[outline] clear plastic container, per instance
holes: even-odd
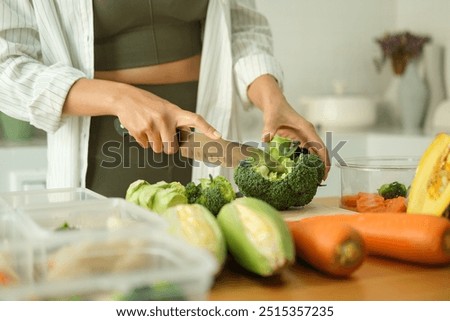
[[[61,233],[54,237],[41,241],[33,246],[34,258],[32,272],[32,282],[21,282],[20,278],[25,275],[18,273],[18,282],[9,286],[0,286],[0,300],[165,300],[205,300],[213,283],[218,264],[211,255],[202,249],[192,247],[181,240],[163,232],[153,231],[149,233],[148,229],[142,227],[131,230],[124,229],[113,231],[86,231],[78,233]]]
[[[18,217],[8,214],[0,214],[0,288],[17,284],[20,282],[28,285],[32,279],[32,263],[33,255],[29,235],[28,226]]]
[[[22,217],[14,215],[11,213],[0,214],[0,245],[7,243],[16,242],[28,239],[34,237],[35,235],[32,231],[30,234],[30,227],[29,222]]]
[[[340,169],[341,179],[341,190],[340,207],[352,210],[356,210],[356,204],[353,204],[356,198],[359,193],[373,194],[374,196],[378,194],[378,190],[382,185],[397,182],[404,185],[408,189],[415,175],[416,169],[419,162],[419,157],[354,157],[345,159],[345,163],[337,164]]]
[[[30,219],[35,226],[37,235],[42,236],[46,234],[63,230],[77,231],[82,230],[112,230],[125,227],[132,227],[146,222],[151,230],[165,230],[167,226],[166,221],[157,214],[125,200],[120,198],[108,198],[104,199],[92,200],[88,202],[67,202],[43,206],[29,206],[18,210],[18,214],[22,215],[26,219]]]
[[[39,191],[4,193],[0,195],[0,300],[186,300],[206,300],[218,268],[216,259],[205,250],[197,248],[166,232],[167,222],[156,214],[120,198],[105,198],[85,189],[67,189]],[[62,226],[68,226],[68,231],[55,231]]]
[[[3,202],[14,209],[32,207],[45,206],[71,202],[69,203],[80,202],[84,202],[92,200],[106,199],[107,198],[86,188],[57,188],[55,189],[34,190],[28,191],[21,191],[1,193],[0,196],[0,203]]]

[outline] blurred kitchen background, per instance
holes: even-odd
[[[362,156],[420,156],[436,132],[443,131],[450,132],[450,103],[447,99],[450,92],[450,0],[274,0],[256,0],[257,6],[267,17],[272,28],[274,39],[275,55],[282,64],[285,74],[284,85],[285,93],[292,106],[315,124],[328,147],[339,157]],[[31,135],[8,138],[3,123],[0,138],[0,191],[43,188],[45,184],[45,171],[46,161],[45,134],[33,128]],[[387,35],[406,33],[430,39],[423,46],[422,54],[408,62],[406,69],[401,75],[395,75],[389,58],[383,61],[383,52],[377,40]],[[252,128],[244,133],[244,141],[259,139],[262,127],[260,113],[255,110],[239,118],[243,128]],[[339,170],[333,166],[325,186],[319,190],[318,196],[339,196]],[[334,165],[336,160],[332,153]]]

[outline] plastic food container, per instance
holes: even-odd
[[[20,282],[26,284],[30,283],[32,278],[32,263],[33,255],[29,240],[29,231],[27,231],[27,227],[21,219],[12,215],[5,214],[0,214],[0,288],[17,284]]]
[[[78,202],[84,202],[92,200],[106,199],[107,198],[86,188],[67,188],[61,189],[50,189],[26,191],[8,192],[0,194],[0,209],[2,201],[14,209],[32,207],[53,205],[71,202],[71,203]]]
[[[102,199],[92,200],[88,202],[70,202],[58,203],[45,206],[30,206],[23,208],[17,210],[18,214],[29,220],[34,227],[37,236],[44,236],[50,233],[60,233],[61,230],[68,231],[97,230],[113,230],[126,227],[130,228],[146,223],[151,230],[165,230],[167,226],[166,221],[156,214],[123,199],[119,198]]]
[[[404,185],[407,193],[415,174],[420,157],[355,157],[345,159],[345,162],[336,165],[340,168],[341,182],[341,191],[340,206],[343,208],[360,212],[367,211],[382,211],[381,202],[383,198],[379,192],[380,187],[386,184],[390,184],[396,182]],[[360,203],[360,207],[356,202]]]
[[[194,247],[167,232],[167,223],[158,215],[120,198],[107,198],[85,189],[59,189],[25,192],[13,192],[0,194],[0,300],[202,300],[206,299],[218,268],[215,258],[206,250]]]
[[[124,229],[112,232],[100,231],[94,232],[64,233],[41,242],[32,247],[33,258],[30,270],[30,261],[13,261],[9,266],[16,273],[15,283],[0,287],[0,300],[159,300],[205,300],[212,285],[217,263],[210,254],[201,249],[195,248],[163,232],[149,232],[147,228],[139,228],[132,231]],[[31,269],[31,282],[29,275]]]

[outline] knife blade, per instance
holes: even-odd
[[[259,149],[255,146],[227,140],[221,138],[217,139],[212,139],[202,133],[183,130],[178,131],[179,150],[182,156],[197,161],[229,168],[234,168],[239,165],[240,161],[248,157],[257,157]]]
[[[177,134],[180,154],[184,157],[197,161],[229,168],[234,168],[238,166],[241,161],[248,157],[252,157],[256,160],[263,155],[268,166],[276,167],[276,163],[272,161],[268,153],[263,152],[259,147],[257,143],[253,144],[256,146],[226,140],[221,138],[217,139],[212,139],[202,133],[178,129]],[[128,130],[122,126],[117,117],[114,122],[114,126],[117,132],[122,135],[129,135]]]

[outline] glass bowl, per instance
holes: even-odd
[[[384,198],[380,193],[380,187],[386,184],[390,184],[396,182],[404,185],[407,193],[413,180],[420,158],[421,157],[354,157],[346,159],[337,165],[340,169],[341,183],[340,207],[351,210],[361,212],[374,212],[389,211],[393,208],[386,208],[387,203],[394,203],[394,201],[387,201],[388,198],[392,199],[396,198],[391,196]],[[402,199],[403,204],[402,209],[398,208],[395,211],[406,211],[407,200],[406,195]]]

